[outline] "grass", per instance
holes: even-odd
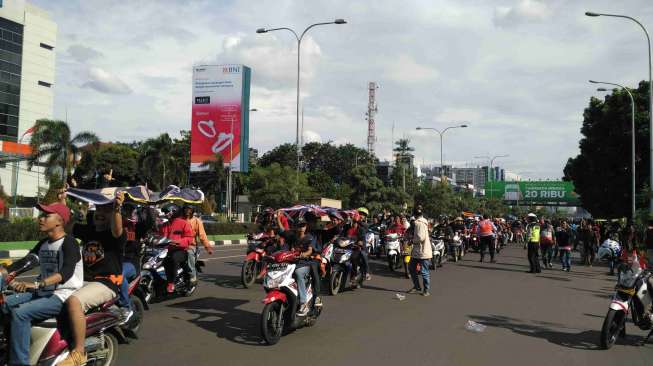
[[[25,249],[30,250],[36,245],[37,241],[17,241],[13,242],[0,242],[0,250],[8,250]],[[230,234],[226,235],[208,235],[209,240],[219,241],[222,240],[234,240],[245,239],[245,234]]]

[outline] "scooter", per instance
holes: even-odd
[[[263,258],[266,253],[263,244],[267,237],[262,234],[256,234],[258,235],[251,236],[248,244],[247,254],[242,266],[241,273],[241,281],[244,287],[249,288],[258,279],[262,279],[265,277],[267,270],[267,266],[263,259]]]
[[[431,243],[433,255],[431,263],[431,269],[435,269],[442,266],[443,261],[446,261],[446,248],[445,241],[443,236],[440,236],[431,238]]]
[[[403,264],[404,270],[405,278],[410,278],[410,274],[409,265],[411,258],[412,249],[413,245],[409,241],[405,241],[403,246],[402,249],[401,256]]]
[[[399,268],[401,264],[401,235],[395,233],[385,235],[385,251],[387,255],[387,259],[389,270],[392,272]]]
[[[351,258],[355,249],[352,243],[349,239],[341,238],[337,238],[333,250],[329,279],[329,293],[334,296],[348,288],[349,283],[353,281],[356,285],[351,288],[362,286],[363,278],[361,271],[355,268]]]
[[[299,309],[298,292],[297,284],[293,275],[296,267],[297,256],[296,252],[281,251],[265,257],[268,264],[268,270],[263,285],[266,295],[262,302],[265,304],[260,319],[260,328],[262,337],[268,345],[275,345],[284,333],[304,326],[309,327],[315,324],[322,311],[322,302],[319,296],[312,298],[315,296],[309,274],[306,280],[307,286],[307,298],[311,306],[307,316],[298,316],[297,313]]]
[[[463,241],[459,233],[455,233],[449,246],[449,252],[452,257],[454,262],[458,262],[458,260],[461,260],[464,254]]]
[[[628,313],[631,312],[633,324],[643,330],[650,330],[642,344],[645,344],[653,335],[651,315],[651,295],[647,286],[647,280],[652,274],[650,270],[642,269],[637,256],[629,258],[628,263],[623,263],[619,265],[618,272],[617,285],[602,327],[600,338],[600,344],[601,348],[608,349],[615,343],[618,337],[625,337],[626,333],[625,327]]]
[[[127,341],[120,328],[121,318],[118,309],[115,305],[117,297],[86,314],[86,328],[85,351],[88,359],[87,364],[92,365],[110,366],[116,364],[118,343]],[[62,328],[68,327],[68,320],[64,319],[59,323],[55,318],[33,324],[31,331],[31,339],[29,352],[30,364],[41,366],[53,366],[64,360],[68,355],[68,338],[62,334]],[[8,285],[15,277],[39,265],[38,255],[30,254],[22,260],[23,262],[18,269],[12,269],[12,273],[0,272],[0,302],[4,302],[6,296],[13,294]],[[10,325],[8,316],[1,316],[2,324],[0,328],[0,365],[6,365],[9,360],[9,351]]]
[[[174,244],[170,239],[163,237],[153,237],[149,239],[150,244],[145,251],[142,268],[140,285],[143,292],[148,303],[158,298],[162,298],[167,295],[166,288],[167,280],[163,263],[168,253],[169,247]],[[174,281],[175,289],[175,293],[184,296],[190,296],[197,290],[197,283],[190,282],[190,271],[186,260],[179,267]],[[196,256],[196,269],[198,273],[202,272],[205,265],[204,261],[197,259],[199,255],[199,250],[196,250],[194,255]]]

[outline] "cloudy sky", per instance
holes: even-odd
[[[290,32],[254,33],[260,27],[292,27],[299,31],[312,23],[344,18],[349,24],[313,28],[302,44],[302,88],[306,139],[366,146],[367,82],[377,81],[377,156],[390,160],[393,137],[410,137],[419,163],[439,163],[439,138],[429,131],[414,131],[418,125],[440,128],[465,121],[471,127],[446,133],[444,161],[460,166],[482,164],[475,156],[510,154],[496,163],[527,178],[559,178],[567,159],[577,154],[583,110],[591,95],[600,95],[586,80],[599,79],[632,85],[647,77],[647,55],[644,34],[634,23],[614,18],[590,18],[583,15],[586,10],[635,15],[653,31],[653,2],[649,0],[478,0],[370,1],[334,0],[325,1],[167,0],[147,1],[69,0],[65,1],[31,0],[51,13],[58,26],[55,117],[63,119],[66,114],[74,130],[94,130],[103,140],[129,141],[190,128],[192,65],[200,63],[241,63],[252,67],[251,107],[259,109],[251,117],[251,145],[263,152],[281,143],[295,141],[295,94],[296,42]]]

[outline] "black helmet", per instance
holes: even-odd
[[[165,205],[161,208],[161,210],[164,214],[170,218],[173,218],[179,216],[182,212],[181,208],[176,204],[174,203],[170,203]]]

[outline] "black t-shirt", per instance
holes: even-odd
[[[111,230],[107,230],[100,232],[96,231],[94,226],[76,224],[73,229],[74,236],[81,240],[85,248],[87,244],[98,241],[104,253],[102,258],[92,264],[84,263],[84,281],[89,282],[101,282],[117,293],[119,288],[119,281],[115,278],[122,275],[122,258],[126,241],[126,234],[124,229],[122,235],[118,238],[114,238]]]
[[[566,230],[559,227],[555,233],[557,245],[560,247],[563,247],[570,246],[570,230]]]

